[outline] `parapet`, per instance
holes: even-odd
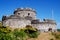
[[[55,20],[49,19],[43,19],[44,22],[55,22]]]
[[[19,11],[31,11],[36,12],[35,9],[29,8],[17,8],[16,10],[15,8],[14,14]]]
[[[56,24],[55,20],[49,19],[44,19],[42,20],[46,23]]]
[[[36,20],[32,20],[31,23],[32,24],[55,24],[56,26],[56,22],[54,20],[48,19],[43,19],[43,21]]]

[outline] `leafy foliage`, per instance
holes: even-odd
[[[16,38],[16,40],[22,40],[26,39],[27,35],[24,31],[23,29],[19,30],[14,30],[14,34]]]
[[[36,28],[32,28],[32,27],[28,25],[27,27],[26,25],[27,29],[25,31],[28,35],[30,38],[34,38],[38,37],[39,33],[37,29]]]
[[[34,32],[28,35],[30,36],[28,37],[33,38],[37,38],[38,37],[38,33],[36,32]]]
[[[0,29],[2,27],[2,23],[0,23]]]
[[[55,40],[53,38],[49,40]]]
[[[55,40],[60,39],[60,33],[52,33],[52,35],[57,39]]]
[[[25,40],[29,37],[32,38],[36,38],[38,36],[38,32],[36,28],[31,28],[33,27],[29,25],[27,26],[25,27],[27,28],[21,29],[17,28],[19,29],[14,29],[12,32],[12,29],[8,26],[4,27],[4,25],[3,27],[1,22],[0,25],[0,40]]]
[[[57,29],[58,32],[60,32],[60,29]]]

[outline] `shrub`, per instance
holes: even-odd
[[[38,32],[33,32],[30,34],[28,34],[30,38],[37,38],[38,36]]]
[[[2,23],[0,23],[0,27],[2,27]]]
[[[52,33],[52,34],[56,39],[60,39],[60,34],[56,33]]]
[[[11,28],[9,28],[9,26],[4,27],[2,26],[0,27],[0,40],[26,40],[29,36],[30,38],[35,38],[38,37],[39,33],[36,28],[32,28],[32,26],[29,26],[30,25],[26,26],[26,28],[23,29],[19,29],[19,28],[18,29],[15,29],[12,31]],[[29,26],[29,27],[28,26]]]
[[[39,34],[38,30],[36,28],[28,27],[27,25],[27,29],[25,31],[28,35],[30,38],[37,38]]]
[[[58,32],[60,32],[60,29],[57,29]]]
[[[55,40],[53,38],[49,40]]]
[[[24,31],[23,29],[19,30],[14,30],[14,34],[16,39],[19,40],[17,39],[22,40],[26,39],[27,35]]]

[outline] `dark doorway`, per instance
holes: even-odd
[[[52,31],[52,28],[49,28],[48,31]]]

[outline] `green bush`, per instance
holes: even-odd
[[[60,39],[60,35],[55,35],[55,38]]]
[[[49,40],[55,40],[53,38]]]
[[[58,32],[60,32],[60,29],[57,29]]]
[[[26,39],[27,35],[24,31],[23,29],[19,30],[14,30],[14,33],[16,40],[22,40]]]
[[[2,27],[2,23],[0,23],[0,27]]]
[[[51,34],[57,39],[60,39],[60,34],[54,33]]]
[[[38,32],[34,32],[30,34],[28,34],[30,38],[37,38],[38,36]]]
[[[12,32],[11,28],[8,27],[10,26],[4,27],[3,27],[1,23],[0,26],[0,40],[25,40],[30,37],[30,38],[34,38],[38,37],[39,33],[36,28],[32,28],[32,26],[28,27],[29,25],[25,28],[23,29],[14,29]]]
[[[30,38],[37,38],[39,34],[38,30],[36,28],[28,27],[27,28],[25,31]]]

